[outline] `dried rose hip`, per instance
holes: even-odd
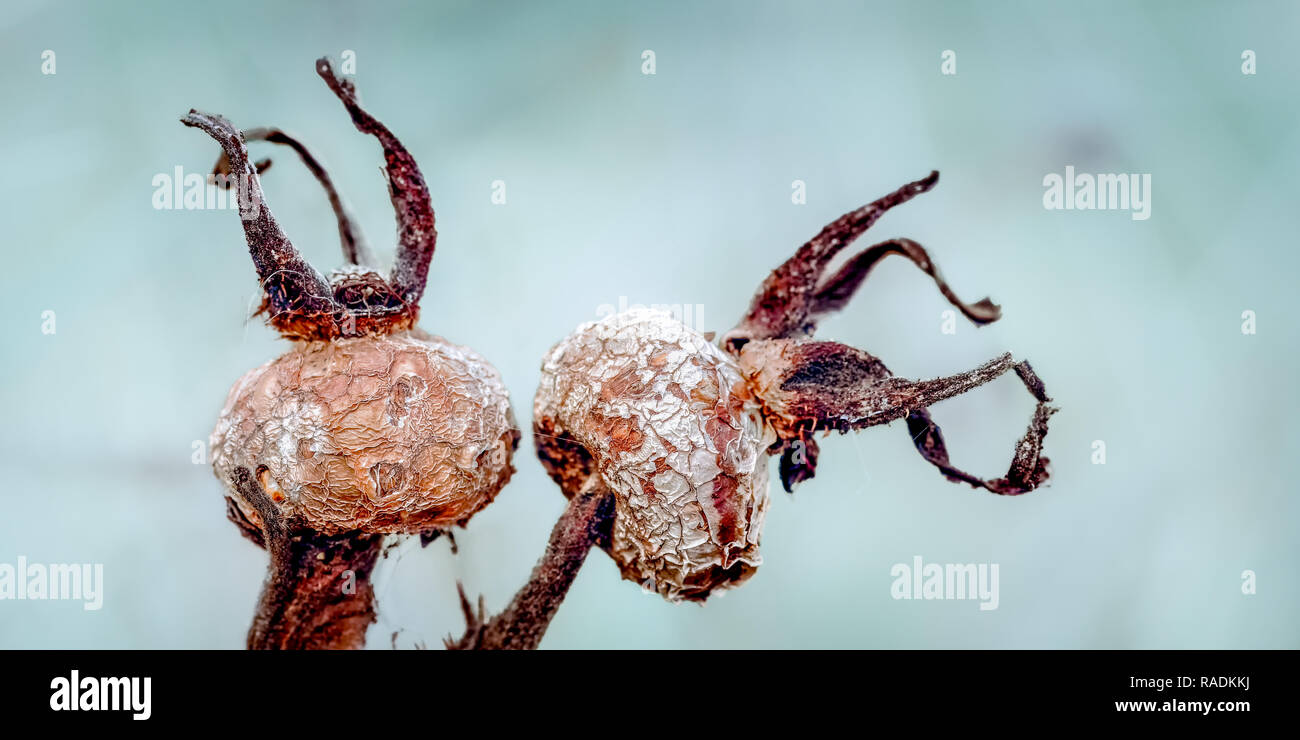
[[[534,405],[535,433],[540,457],[567,495],[574,495],[593,474],[614,492],[614,519],[608,551],[626,577],[672,600],[698,600],[749,577],[760,562],[757,544],[768,502],[767,463],[762,451],[776,440],[734,359],[666,313],[636,310],[585,325],[555,346],[545,360]],[[562,448],[576,446],[585,453],[571,465]]]
[[[814,476],[818,453],[814,434],[855,430],[904,419],[920,454],[949,479],[1005,495],[1031,491],[1047,479],[1047,458],[1040,453],[1052,409],[1042,384],[1028,364],[1005,355],[971,371],[925,382],[894,377],[880,360],[857,348],[811,338],[819,319],[845,306],[877,262],[892,253],[906,257],[933,278],[941,293],[977,325],[997,320],[1001,310],[986,298],[970,305],[957,299],[919,243],[897,238],[864,249],[831,273],[831,260],[889,209],[933,187],[937,171],[831,223],[763,282],[743,319],[716,344],[666,313],[635,310],[581,326],[546,356],[534,409],[534,430],[539,457],[570,500],[531,579],[502,614],[488,619],[481,601],[477,614],[461,596],[469,629],[453,648],[530,648],[536,646],[592,545],[604,548],[626,577],[672,600],[698,600],[748,579],[759,563],[758,546],[768,498],[765,453],[782,456],[779,468],[785,490]],[[941,432],[926,407],[988,382],[1014,370],[1039,403],[1005,477],[986,481],[951,466]]]
[[[239,468],[251,471],[280,518],[299,519],[318,533],[330,535],[357,530],[382,533],[417,533],[465,522],[490,501],[511,476],[511,455],[517,436],[506,390],[494,368],[476,353],[414,329],[390,335],[307,343],[248,373],[233,387],[212,436],[213,467],[219,479],[230,483]],[[232,485],[229,494],[241,520],[260,530],[264,526],[257,506]]]
[[[274,128],[241,132],[222,117],[191,111],[181,122],[205,131],[223,147],[216,172],[241,189],[240,212],[251,254],[262,285],[268,322],[296,344],[288,353],[246,374],[232,389],[211,438],[214,471],[227,487],[227,513],[248,537],[271,551],[271,568],[248,639],[249,648],[359,648],[375,615],[370,577],[384,534],[431,533],[464,522],[493,499],[514,473],[510,458],[520,438],[499,373],[477,353],[415,328],[436,237],[430,195],[414,159],[390,131],[361,108],[352,83],[335,75],[328,60],[320,59],[316,70],[345,106],[358,130],[375,135],[383,147],[389,186],[398,221],[398,248],[394,267],[387,279],[374,269],[369,250],[323,168],[301,143]],[[347,265],[326,279],[299,255],[265,205],[257,173],[270,163],[250,164],[245,141],[259,139],[292,146],[320,181],[334,208]]]

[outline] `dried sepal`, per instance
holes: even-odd
[[[280,227],[266,204],[254,166],[250,162],[241,132],[222,116],[192,110],[180,120],[186,125],[200,129],[216,140],[228,157],[230,172],[244,192],[239,198],[239,211],[251,255],[266,298],[270,323],[288,337],[309,338],[330,337],[341,316],[341,312],[324,277],[301,256]]]
[[[435,218],[427,185],[414,158],[390,130],[362,108],[352,81],[336,74],[328,58],[317,59],[317,72],[344,105],[358,130],[376,137],[384,150],[386,175],[397,220],[398,246],[394,264],[389,281],[398,296],[410,306],[417,306],[425,289],[429,266],[436,244]]]
[[[961,300],[948,285],[924,248],[912,239],[896,238],[872,246],[851,257],[838,272],[818,284],[806,322],[806,330],[811,333],[819,319],[843,308],[851,299],[874,266],[886,256],[897,254],[905,257],[932,278],[942,295],[976,325],[981,325],[998,320],[1001,315],[1000,307],[986,297],[973,303],[967,303]]]
[[[905,417],[911,409],[922,408],[973,389],[1013,369],[1014,363],[1008,353],[968,372],[928,381],[913,381],[893,376],[879,359],[862,350],[836,342],[805,340],[778,339],[749,342],[740,353],[740,365],[758,397],[763,398],[766,419],[782,438],[796,438],[802,429],[812,428],[846,431],[884,424]]]
[[[300,142],[277,129],[249,129],[248,138],[283,144],[294,148],[325,189],[336,216],[348,268],[334,271],[328,282],[297,253],[266,207],[257,174],[270,166],[269,159],[255,165],[249,161],[244,135],[222,117],[192,111],[181,122],[204,130],[221,144],[224,153],[214,169],[241,189],[239,203],[249,248],[265,292],[261,312],[268,314],[268,322],[286,337],[310,341],[381,335],[410,329],[415,325],[436,239],[434,216],[428,190],[414,159],[390,131],[361,108],[352,82],[335,75],[327,58],[317,61],[317,71],[345,106],[358,130],[375,135],[383,145],[390,193],[398,221],[398,247],[391,279],[386,279],[372,268],[374,258],[323,167]]]
[[[770,273],[757,290],[746,314],[724,340],[724,346],[735,349],[748,340],[810,335],[813,325],[811,321],[819,301],[818,290],[832,261],[843,248],[854,241],[888,210],[929,190],[937,183],[939,174],[935,170],[929,176],[908,184],[881,198],[844,215],[824,227],[817,235],[800,247],[792,257]]]
[[[951,478],[1001,494],[1024,493],[1037,487],[1047,478],[1047,459],[1040,455],[1049,417],[1053,411],[1042,383],[1026,362],[1015,362],[1009,353],[967,372],[931,380],[915,381],[893,376],[880,360],[864,351],[835,342],[783,339],[748,342],[740,352],[740,365],[754,392],[764,403],[765,417],[781,439],[801,444],[815,430],[853,431],[906,418],[920,454]],[[951,467],[939,428],[924,409],[938,402],[972,390],[1014,370],[1038,402],[1032,423],[1018,446],[1008,477],[986,481]],[[799,480],[810,478],[814,470],[807,469]]]
[[[1014,457],[1005,477],[991,480],[982,479],[952,466],[941,431],[926,409],[915,410],[908,415],[907,426],[917,449],[924,458],[940,470],[949,480],[966,483],[1002,495],[1018,495],[1034,490],[1049,478],[1049,459],[1042,453],[1044,441],[1048,431],[1048,420],[1058,409],[1052,406],[1041,381],[1026,361],[1014,365],[1017,375],[1037,401],[1033,416],[1025,434],[1017,444]]]
[[[844,246],[863,233],[883,212],[935,186],[939,175],[935,172],[829,224],[764,281],[739,325],[725,336],[722,346],[738,357],[757,397],[763,401],[765,418],[776,430],[781,442],[768,450],[781,456],[780,471],[786,491],[815,473],[816,447],[808,448],[814,430],[850,431],[906,418],[919,452],[949,478],[1003,494],[1023,493],[1040,485],[1047,479],[1047,459],[1040,454],[1052,409],[1042,384],[1026,362],[1014,363],[1008,354],[965,373],[929,381],[912,381],[894,377],[879,359],[863,351],[837,343],[810,341],[820,319],[845,307],[877,262],[894,253],[905,257],[932,278],[943,296],[977,326],[998,320],[1001,308],[987,298],[969,304],[953,292],[924,248],[910,239],[896,238],[868,247],[849,259],[836,273],[826,274],[831,261]],[[932,404],[982,385],[1013,368],[1039,403],[1006,478],[985,481],[951,466],[940,432],[925,409]],[[811,462],[796,465],[797,455]]]
[[[244,142],[261,141],[287,146],[294,150],[307,168],[317,180],[326,194],[337,222],[341,245],[345,260],[352,264],[372,266],[376,264],[375,258],[361,230],[325,168],[301,141],[277,128],[252,128],[242,130]],[[229,156],[223,151],[214,166],[213,173],[215,184],[229,189],[235,183],[230,177],[231,172]],[[256,170],[259,175],[271,167],[272,162],[269,158],[256,162]]]

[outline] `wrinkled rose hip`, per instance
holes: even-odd
[[[251,469],[283,518],[299,518],[322,535],[357,530],[388,533],[415,533],[462,523],[489,502],[511,477],[510,459],[516,435],[507,392],[494,368],[473,351],[415,331],[393,335],[307,343],[246,374],[232,389],[211,439],[214,471],[222,481],[233,481],[235,468]],[[229,493],[244,518],[260,530],[263,526],[257,509],[234,488]]]
[[[700,600],[716,589],[743,583],[759,564],[758,541],[768,504],[766,459],[760,452],[775,440],[735,361],[698,333],[665,313],[637,310],[584,325],[554,347],[544,362],[533,411],[540,457],[570,496],[590,473],[599,474],[615,493],[615,514],[610,552],[625,577],[672,600]],[[578,443],[591,455],[586,469],[564,470],[553,462],[563,455],[547,450],[566,440]]]
[[[361,107],[352,82],[336,75],[327,59],[320,59],[316,70],[344,105],[358,130],[376,136],[384,151],[386,176],[398,223],[396,262],[387,278],[374,269],[372,253],[323,167],[299,141],[277,129],[238,130],[220,116],[191,111],[181,122],[210,134],[224,150],[213,172],[227,185],[241,188],[240,217],[260,282],[267,322],[296,344],[288,353],[246,374],[231,390],[210,440],[215,474],[226,486],[228,515],[247,537],[268,549],[272,563],[248,637],[249,648],[354,648],[363,646],[366,630],[375,619],[371,575],[385,535],[420,533],[428,537],[467,521],[493,499],[513,474],[511,459],[519,438],[505,388],[496,369],[475,352],[414,328],[436,239],[430,194],[412,156],[390,131]],[[334,211],[347,264],[326,279],[301,257],[266,207],[257,174],[271,163],[250,163],[245,143],[256,139],[292,147],[322,185]]]
[[[832,270],[832,260],[888,210],[934,187],[936,171],[832,222],[764,280],[738,324],[715,344],[667,314],[634,310],[579,327],[546,356],[534,409],[534,434],[539,457],[570,500],[532,576],[503,612],[489,619],[481,599],[476,612],[460,590],[468,630],[448,645],[460,648],[536,648],[591,547],[602,547],[616,561],[624,577],[673,600],[702,600],[753,575],[768,497],[765,454],[779,456],[780,480],[787,491],[814,476],[819,455],[816,434],[852,431],[903,420],[919,454],[949,479],[1007,496],[1032,491],[1048,479],[1048,460],[1041,452],[1052,408],[1043,384],[1028,363],[1003,355],[971,371],[923,382],[895,377],[881,360],[860,349],[812,337],[820,320],[846,306],[878,261],[893,254],[905,257],[932,278],[942,295],[976,325],[998,320],[1001,310],[988,299],[966,304],[951,290],[924,248],[910,239],[891,239],[863,249]],[[952,466],[941,431],[927,407],[993,380],[1013,371],[1038,403],[1005,477],[985,480]]]

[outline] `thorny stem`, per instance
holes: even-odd
[[[377,263],[372,252],[353,216],[337,191],[325,168],[300,141],[277,128],[259,128],[244,129],[243,135],[244,141],[263,141],[288,146],[294,150],[325,191],[336,218],[344,257],[351,264],[373,266]],[[231,172],[229,156],[223,151],[213,169],[213,175],[227,175]],[[257,163],[256,170],[260,174],[271,166],[271,160],[267,159]],[[233,182],[227,178],[222,184],[228,188]]]
[[[358,649],[364,646],[367,628],[375,621],[374,590],[370,577],[381,551],[382,535],[354,531],[328,537],[297,522],[284,520],[261,486],[245,467],[235,472],[235,483],[244,498],[256,508],[263,524],[259,543],[265,545],[270,555],[268,574],[247,638],[248,649]]]
[[[417,305],[426,286],[428,269],[436,244],[435,219],[429,192],[421,172],[413,157],[392,132],[360,106],[353,82],[336,75],[328,58],[323,57],[317,61],[317,72],[344,105],[358,130],[375,136],[383,146],[390,194],[397,218],[398,232],[398,248],[389,284],[408,305]]]
[[[593,546],[607,546],[612,528],[614,504],[613,495],[597,474],[593,473],[584,487],[571,498],[564,512],[553,528],[546,550],[526,583],[503,612],[489,619],[481,596],[476,612],[466,597],[462,586],[457,585],[467,625],[466,633],[458,640],[446,642],[448,649],[512,649],[527,650],[536,648]]]

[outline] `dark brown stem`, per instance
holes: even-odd
[[[298,154],[302,162],[318,181],[326,194],[336,218],[344,257],[351,264],[373,266],[377,264],[373,254],[360,229],[324,167],[300,141],[277,128],[252,128],[243,130],[244,141],[265,141],[290,147]],[[230,175],[230,163],[228,155],[223,151],[214,167],[213,175]],[[257,163],[257,173],[262,173],[272,165],[269,159]],[[228,188],[231,182],[227,179],[223,184]]]
[[[370,575],[380,554],[382,535],[351,532],[329,537],[305,530],[293,533],[280,533],[270,538],[270,570],[247,639],[248,649],[361,649],[364,645],[367,628],[375,621],[374,590]]]
[[[458,584],[460,597],[467,624],[467,632],[458,641],[447,640],[448,649],[535,649],[538,645],[593,546],[607,546],[610,537],[614,511],[613,495],[596,473],[583,488],[571,498],[565,511],[553,529],[545,553],[533,570],[530,579],[503,612],[488,619],[481,596],[476,613]]]
[[[364,646],[366,630],[375,620],[374,591],[370,577],[381,551],[382,535],[352,531],[329,537],[295,522],[285,522],[252,472],[242,467],[235,469],[232,482],[242,498],[256,509],[261,526],[249,522],[242,514],[233,518],[248,537],[268,550],[271,558],[268,573],[247,639],[248,649],[358,649]]]

